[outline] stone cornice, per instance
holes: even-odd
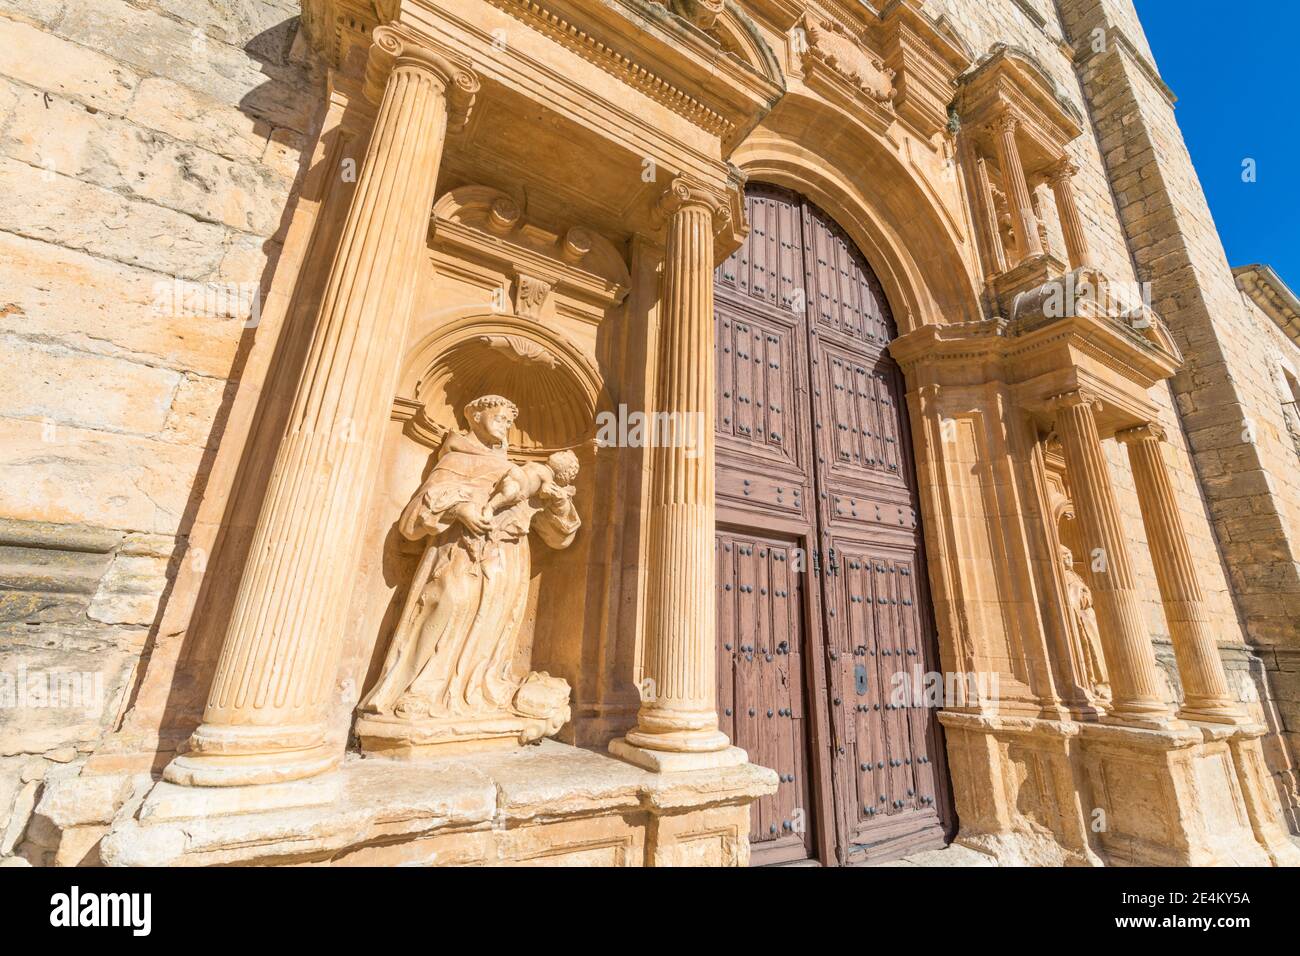
[[[727,118],[618,50],[598,39],[586,30],[533,0],[487,0],[503,10],[642,93],[708,132],[725,138],[736,126]]]
[[[1281,279],[1272,268],[1264,264],[1252,264],[1234,268],[1232,271],[1239,289],[1250,297],[1261,310],[1296,344],[1300,346],[1300,300]]]
[[[760,32],[737,5],[727,2],[710,33],[651,0],[610,0],[601,4],[562,0],[487,0],[491,3],[706,131],[718,136],[728,148],[742,137],[770,110],[785,89],[775,55],[767,48]],[[754,63],[725,51],[712,34],[725,30],[744,39]]]
[[[1009,108],[1026,124],[1028,130],[1051,151],[1058,150],[1081,134],[1085,124],[1079,108],[1063,94],[1039,63],[1025,50],[999,42],[958,80],[961,87],[957,103],[963,123],[981,124],[995,114]]]

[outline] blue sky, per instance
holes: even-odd
[[[1293,291],[1300,291],[1300,50],[1295,43],[1300,31],[1300,3],[1295,0],[1134,0],[1161,74],[1177,96],[1176,114],[1232,266],[1261,262],[1271,265]],[[1257,182],[1242,182],[1242,163],[1247,157],[1256,160]]]

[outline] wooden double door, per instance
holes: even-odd
[[[721,725],[755,763],[776,769],[781,781],[776,794],[753,805],[750,840],[756,865],[811,858],[843,864],[888,858],[944,839],[950,804],[936,713],[911,691],[939,666],[927,590],[902,375],[885,348],[896,331],[880,284],[848,236],[817,207],[787,190],[755,183],[747,189],[749,239],[716,271],[718,688]]]

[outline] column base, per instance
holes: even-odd
[[[217,817],[244,813],[328,805],[336,801],[341,791],[341,780],[336,772],[307,779],[247,786],[203,786],[181,785],[164,780],[156,784],[145,799],[138,814],[141,821],[159,821]]]
[[[995,856],[1001,865],[1287,866],[1300,864],[1300,853],[1289,839],[1259,741],[1262,726],[1192,723],[1171,729],[1146,729],[1124,724],[1084,723],[1033,718],[941,712],[961,830],[954,842]]]
[[[1184,705],[1178,712],[1178,717],[1183,721],[1243,726],[1254,723],[1236,704],[1193,703]]]
[[[625,734],[625,739],[633,746],[650,750],[685,753],[700,753],[726,750],[731,744],[730,739],[717,728],[716,716],[711,713],[699,717],[696,721],[688,722],[678,719],[666,721],[656,715],[647,718],[643,712],[638,719],[638,726]]]
[[[188,753],[177,756],[164,770],[163,779],[172,784],[202,787],[236,787],[275,784],[306,779],[334,770],[341,763],[342,755],[338,748],[323,745],[305,750],[250,754],[226,754]]]
[[[1300,866],[1300,849],[1293,843],[1277,799],[1277,792],[1263,753],[1260,737],[1268,731],[1262,724],[1243,724],[1234,730],[1228,739],[1238,780],[1255,837],[1268,855],[1274,866]]]
[[[1124,727],[1156,731],[1169,731],[1185,729],[1187,725],[1184,721],[1167,710],[1149,711],[1131,711],[1119,712],[1112,710],[1103,714],[1098,723],[1109,726]]]
[[[953,842],[989,855],[1005,866],[1102,866],[1105,862],[1092,846],[1087,818],[1079,795],[1076,769],[1079,723],[1030,717],[940,711],[938,716],[945,729],[946,747],[960,830]]]
[[[616,738],[609,743],[609,752],[630,764],[658,773],[672,773],[737,766],[747,763],[747,754],[743,749],[731,746],[708,751],[667,751],[638,746],[630,742],[631,734],[626,738]],[[726,744],[726,735],[719,734]]]

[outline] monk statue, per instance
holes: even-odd
[[[1073,555],[1068,547],[1061,545],[1060,552],[1076,644],[1083,669],[1083,678],[1092,689],[1093,695],[1102,702],[1110,702],[1111,692],[1105,667],[1097,619],[1090,588],[1074,567]]]
[[[463,409],[468,431],[449,434],[440,446],[435,467],[401,514],[398,529],[405,538],[427,542],[392,637],[379,681],[360,704],[356,730],[365,749],[408,753],[447,749],[468,750],[513,746],[553,734],[570,718],[568,683],[545,673],[517,673],[518,641],[528,602],[530,578],[530,530],[552,549],[568,548],[580,525],[571,485],[579,467],[571,451],[554,454],[547,463],[515,464],[507,457],[507,437],[517,415],[516,405],[501,396],[487,395],[469,402]]]

